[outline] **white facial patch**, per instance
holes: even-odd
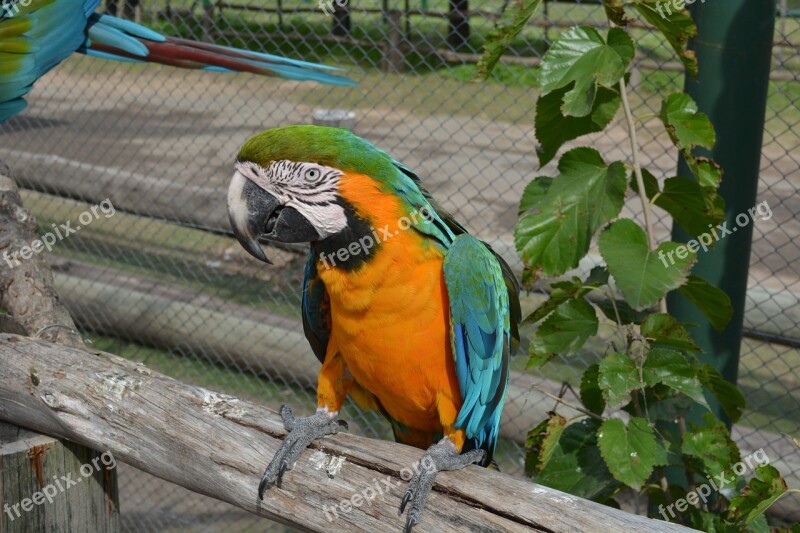
[[[280,160],[274,161],[266,168],[251,162],[236,162],[236,173],[253,182],[262,189],[276,197],[283,205],[294,208],[314,226],[323,238],[337,233],[346,227],[347,223],[345,212],[337,200],[337,191],[339,179],[344,174],[341,170],[313,163]]]

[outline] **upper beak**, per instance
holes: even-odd
[[[232,178],[228,192],[228,210],[230,222],[235,235],[244,248],[252,255],[262,261],[271,264],[257,240],[262,236],[269,240],[287,243],[309,242],[319,240],[320,234],[312,223],[302,215],[295,208],[283,205],[279,199],[260,187],[237,171]]]
[[[254,188],[261,190],[240,173],[236,171],[229,186],[227,199],[229,219],[235,236],[242,246],[252,255],[265,263],[272,264],[258,242],[259,226],[263,229],[264,225],[258,223],[267,216],[277,207],[278,202],[275,197],[263,191],[266,201],[256,201]]]

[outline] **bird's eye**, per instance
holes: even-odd
[[[320,177],[321,173],[319,169],[314,168],[310,168],[305,171],[304,177],[306,181],[311,182],[317,181]]]

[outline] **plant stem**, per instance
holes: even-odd
[[[628,128],[634,166],[634,172],[636,179],[643,210],[646,231],[648,240],[649,250],[652,251],[656,250],[654,233],[652,228],[651,219],[650,204],[646,194],[639,157],[639,149],[634,118],[632,114],[627,95],[627,91],[624,76],[619,80],[620,94]],[[660,312],[667,313],[666,300],[662,298],[659,303]]]
[[[581,407],[570,403],[566,401],[562,398],[556,396],[534,385],[533,388],[545,395],[568,407],[569,407],[583,414],[588,416],[593,417],[601,421],[605,421],[603,417],[585,409]]]
[[[677,418],[679,432],[681,444],[682,442],[683,444],[687,430],[686,422],[683,416]],[[688,467],[684,462],[685,468],[685,475],[687,479],[688,492],[693,492],[697,489],[693,479],[693,476]]]

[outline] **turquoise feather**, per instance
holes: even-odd
[[[356,84],[347,78],[333,73],[337,68],[260,53],[253,53],[233,48],[170,38],[133,22],[94,13],[101,0],[31,0],[24,5],[18,2],[8,4],[6,10],[0,10],[0,123],[19,112],[26,107],[24,99],[36,81],[75,51],[96,57],[126,61],[156,62],[175,66],[221,72],[243,71],[304,81],[308,80],[337,85],[351,86]]]

